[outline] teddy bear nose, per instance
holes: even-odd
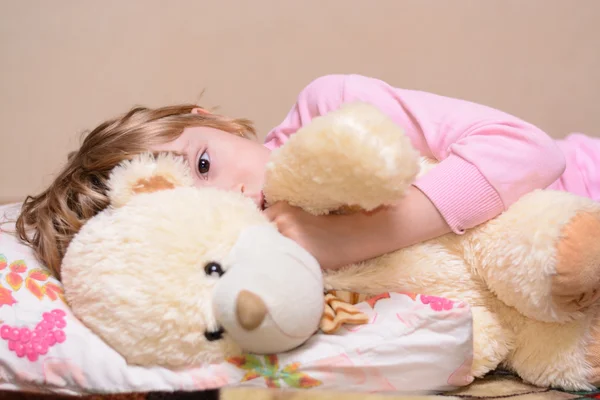
[[[236,301],[236,314],[238,322],[244,329],[251,331],[260,326],[268,312],[267,307],[263,301],[258,295],[246,290],[242,290],[238,295]]]
[[[205,331],[204,336],[205,334],[205,338],[209,341],[213,341],[220,340],[223,336],[224,330],[221,326],[219,329],[212,331]]]

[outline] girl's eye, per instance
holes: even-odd
[[[210,158],[207,152],[204,152],[201,156],[198,162],[198,170],[201,175],[204,175],[208,173],[210,169]]]

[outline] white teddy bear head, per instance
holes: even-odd
[[[113,171],[109,181],[110,206],[86,223],[70,244],[62,264],[62,277],[67,301],[78,318],[132,364],[176,367],[221,361],[242,351],[272,353],[287,350],[303,343],[317,330],[323,310],[323,287],[321,271],[317,261],[297,244],[279,234],[251,200],[238,193],[193,187],[187,164],[182,159],[172,155],[143,155],[120,165]]]

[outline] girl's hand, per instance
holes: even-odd
[[[275,223],[281,233],[299,244],[312,254],[320,263],[322,269],[334,269],[365,260],[443,235],[452,231],[430,200],[417,187],[411,187],[407,194],[395,204],[381,208],[369,213],[358,213],[343,215],[330,215],[316,216],[283,202],[276,203],[264,211],[268,218]]]
[[[358,256],[356,247],[362,236],[358,230],[358,225],[351,223],[347,216],[341,215],[327,215],[315,216],[297,207],[292,206],[284,202],[278,202],[263,211],[283,235],[295,241],[315,257],[320,264],[322,269],[332,269],[341,267],[356,261]]]

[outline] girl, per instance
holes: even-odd
[[[277,225],[282,233],[300,243],[320,261],[323,268],[334,268],[363,260],[453,231],[459,234],[498,215],[523,195],[535,189],[548,187],[569,191],[596,199],[600,197],[600,185],[593,167],[600,164],[595,158],[600,152],[595,141],[576,135],[563,142],[556,142],[536,127],[510,115],[484,106],[422,92],[398,89],[379,80],[357,75],[335,75],[318,78],[303,89],[285,120],[268,134],[264,145],[255,141],[256,134],[249,121],[221,116],[192,105],[173,106],[155,109],[136,108],[124,115],[101,124],[88,135],[79,150],[70,156],[67,165],[45,192],[25,200],[17,225],[20,237],[31,245],[41,260],[59,277],[62,257],[72,237],[88,219],[107,206],[106,183],[110,171],[120,162],[146,150],[181,152],[194,167],[196,186],[213,186],[228,190],[239,190],[262,206],[263,176],[270,150],[279,147],[296,131],[315,117],[336,109],[343,103],[359,100],[373,103],[405,129],[413,144],[422,154],[440,161],[439,166],[418,180],[407,195],[395,205],[370,214],[313,216],[286,204],[276,204],[264,211]]]

